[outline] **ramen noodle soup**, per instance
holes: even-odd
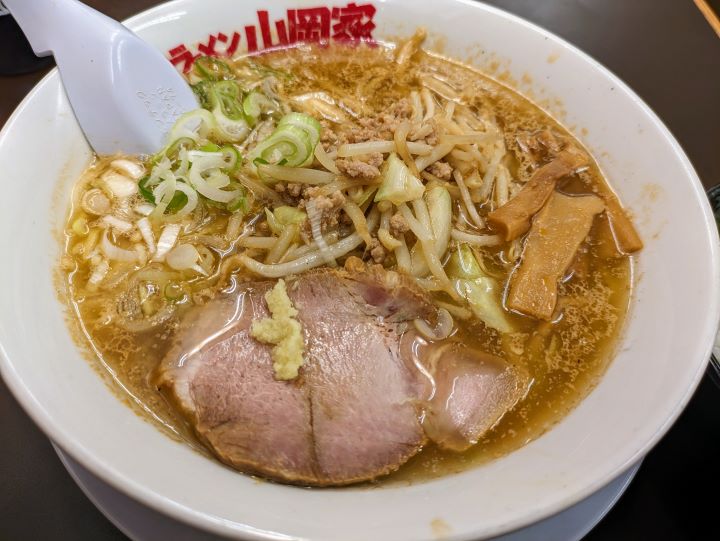
[[[306,45],[235,59],[198,58],[188,78],[201,107],[178,118],[165,147],[154,156],[97,156],[74,188],[61,267],[78,339],[132,407],[166,433],[243,472],[301,485],[328,486],[375,480],[420,480],[461,470],[505,454],[540,436],[588,394],[609,365],[628,310],[632,280],[632,254],[643,248],[641,240],[591,155],[564,127],[524,97],[466,65],[422,50],[422,30],[404,43],[354,47]]]

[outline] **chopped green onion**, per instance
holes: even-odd
[[[226,165],[225,169],[232,172],[238,170],[242,162],[240,153],[238,149],[231,145],[227,145],[220,148],[219,147],[219,151],[222,152],[225,159],[227,165]]]
[[[257,154],[268,163],[277,163],[283,160],[290,167],[300,167],[309,163],[312,158],[312,143],[306,132],[294,126],[286,126],[275,130],[270,136],[265,139],[254,149],[253,154]]]
[[[243,106],[243,93],[237,81],[220,78],[202,81],[193,85],[193,90],[197,95],[202,107],[212,112],[215,121],[210,130],[217,138],[225,142],[241,142],[249,132],[249,126]]]
[[[178,211],[184,207],[187,203],[188,199],[187,195],[181,191],[176,190],[174,195],[170,202],[166,208],[167,212],[173,213]]]
[[[214,111],[216,108],[220,108],[225,116],[233,120],[244,119],[244,113],[241,101],[242,97],[242,92],[238,84],[234,81],[222,81],[214,83],[210,88],[209,99],[210,109]]]
[[[247,66],[249,68],[255,72],[265,77],[269,75],[275,76],[279,78],[288,79],[292,79],[293,75],[289,72],[275,68],[273,68],[263,64],[261,64],[251,59],[246,59],[245,63]]]
[[[159,177],[163,180],[152,189],[152,195],[157,205],[150,216],[151,219],[158,219],[163,216],[168,206],[174,197],[177,185],[177,180],[174,174],[168,172]]]
[[[244,139],[249,132],[249,128],[242,105],[242,92],[237,82],[228,80],[214,83],[211,87],[209,93],[209,106],[216,119],[216,125],[215,134],[222,140],[228,142],[238,142]]]
[[[201,139],[206,139],[210,133],[216,131],[218,122],[212,113],[204,109],[197,109],[185,113],[178,118],[170,132],[169,137],[169,141],[175,141],[182,138],[188,138],[195,142]]]
[[[312,163],[314,155],[314,150],[319,141],[321,127],[318,121],[307,115],[296,113],[290,113],[281,119],[277,127],[272,134],[257,145],[250,155],[250,159],[256,164],[261,163],[278,164],[283,163],[289,167],[303,167]],[[255,162],[259,159],[264,162]]]
[[[183,183],[177,183],[176,189],[173,196],[170,200],[165,208],[165,211],[171,213],[176,213],[184,208],[188,203],[189,199],[187,194],[181,189],[177,188],[177,186],[183,185],[191,189],[191,188]],[[139,192],[144,199],[152,204],[156,204],[156,198],[153,192],[148,188],[149,174],[140,180],[138,184],[138,188]]]
[[[229,182],[223,184],[215,181],[225,179],[219,176],[220,173],[227,179],[227,175],[222,174],[220,170],[226,163],[224,157],[221,153],[211,153],[213,154],[202,155],[191,158],[192,162],[188,177],[189,182],[196,191],[208,199],[220,203],[228,203],[236,199],[241,193],[239,189],[229,190],[222,190],[221,188],[227,186]]]
[[[164,153],[170,160],[176,159],[181,149],[185,148],[187,150],[194,148],[195,143],[192,138],[186,137],[182,137],[176,140],[167,147]]]
[[[307,132],[308,135],[311,141],[313,141],[312,147],[313,151],[320,138],[321,126],[320,122],[308,115],[300,113],[294,112],[286,115],[279,121],[278,128],[286,126],[295,126]]]
[[[205,108],[209,108],[209,91],[212,85],[212,81],[203,80],[199,82],[191,85],[190,85],[192,90],[196,96],[201,107]]]
[[[226,63],[214,57],[206,56],[201,56],[194,61],[194,71],[198,76],[207,81],[217,81],[235,78],[233,71]]]
[[[205,177],[208,185],[217,188],[223,188],[227,187],[230,183],[230,177],[219,168],[208,171]]]
[[[255,125],[263,113],[267,113],[276,109],[277,105],[263,94],[256,91],[252,91],[247,94],[243,100],[242,106],[247,119],[251,125]]]
[[[241,196],[235,200],[230,202],[227,206],[227,210],[231,212],[236,212],[241,211],[243,214],[247,212],[247,201],[245,197]]]
[[[141,196],[147,201],[151,203],[155,204],[155,199],[151,190],[147,186],[150,179],[150,175],[146,175],[139,181],[138,185],[138,189]]]
[[[150,164],[153,166],[157,165],[163,158],[167,157],[172,162],[178,158],[181,150],[184,149],[188,150],[193,148],[195,145],[195,141],[189,137],[181,137],[174,140],[164,148],[150,158]]]
[[[214,143],[210,142],[209,142],[198,148],[199,151],[206,152],[219,152],[221,148],[220,146]]]
[[[178,219],[189,214],[197,207],[199,198],[197,191],[187,183],[182,181],[176,183],[176,192],[167,208],[173,207],[173,212]],[[177,194],[184,194],[184,199]],[[176,198],[180,199],[176,202]]]
[[[244,187],[240,187],[241,194],[235,199],[229,202],[226,207],[228,211],[233,212],[240,212],[244,214],[249,211],[249,204],[246,191]]]

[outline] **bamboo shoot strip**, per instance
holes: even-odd
[[[604,210],[603,200],[593,195],[574,197],[555,192],[534,221],[526,242],[520,266],[512,277],[507,300],[508,308],[539,319],[547,320],[551,319],[556,306],[559,282],[572,262],[578,249],[587,236],[596,215]]]
[[[529,230],[532,217],[543,207],[555,188],[556,183],[561,178],[571,174],[580,167],[587,164],[587,156],[576,151],[564,150],[558,154],[554,160],[539,168],[521,190],[512,199],[502,206],[488,214],[487,221],[506,241],[510,241],[522,235]]]

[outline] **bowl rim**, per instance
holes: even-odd
[[[0,343],[0,374],[15,398],[46,436],[100,479],[140,502],[179,521],[216,534],[238,538],[265,540],[278,538],[270,532],[255,529],[249,525],[230,524],[221,518],[188,507],[163,496],[117,471],[103,459],[94,455],[61,427],[54,424],[50,412],[44,409],[17,372],[2,343]],[[714,241],[708,247],[710,268],[713,279],[711,290],[707,292],[709,304],[705,319],[706,324],[701,337],[706,342],[705,359],[709,360],[716,329],[720,320],[720,240],[714,217],[701,182],[690,160],[679,143],[656,113],[620,78],[591,56],[559,36],[524,18],[494,6],[471,0],[442,0],[462,5],[466,9],[475,9],[493,14],[541,35],[578,57],[610,81],[630,98],[652,123],[658,134],[669,144],[691,183],[688,187],[701,202],[702,222]],[[496,535],[520,529],[553,515],[586,498],[626,471],[645,456],[662,438],[684,410],[700,382],[707,365],[699,362],[689,385],[666,419],[642,445],[621,464],[617,465],[605,476],[566,496],[553,505],[539,506],[534,512],[526,513],[492,534]],[[36,84],[15,109],[0,131],[0,147],[13,130],[15,124],[37,94],[59,74],[55,66]],[[159,14],[185,3],[190,0],[171,0],[142,11],[121,22],[132,29],[151,21]],[[458,541],[475,539],[472,530],[445,538]]]

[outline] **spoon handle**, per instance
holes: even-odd
[[[22,29],[37,56],[47,56],[57,52],[64,42],[77,40],[78,36],[91,27],[95,32],[100,31],[115,30],[120,24],[76,0],[2,0]]]
[[[147,43],[121,24],[76,0],[2,0],[22,29],[36,54],[54,56],[68,97],[76,117],[91,146],[100,154],[112,154],[119,151],[132,154],[151,154],[162,148],[167,133],[179,115],[198,106],[195,96],[187,83],[161,52]]]

